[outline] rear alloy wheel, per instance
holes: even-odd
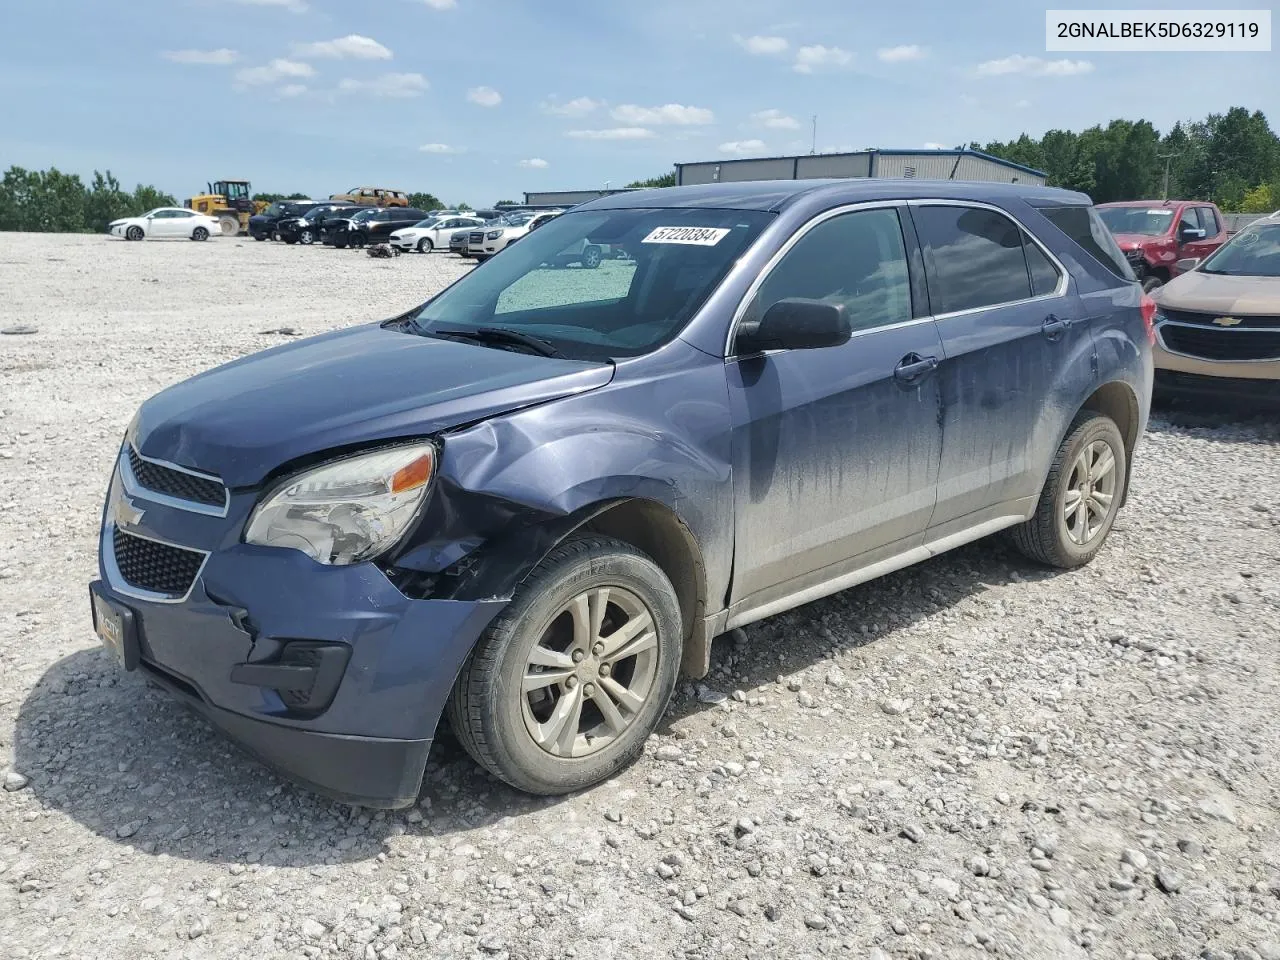
[[[219,221],[221,232],[223,236],[236,236],[240,231],[240,221],[234,216],[227,214],[219,217]]]
[[[602,260],[602,252],[599,246],[592,245],[586,247],[582,254],[581,263],[584,268],[594,269],[598,267]]]
[[[593,786],[633,761],[664,712],[675,684],[680,661],[681,619],[674,590],[665,574],[651,559],[627,543],[598,535],[576,535],[553,549],[518,588],[509,606],[483,635],[458,678],[448,707],[450,727],[473,759],[498,778],[524,791],[553,796]]]
[[[1086,409],[1078,414],[1056,454],[1035,513],[1030,520],[1013,529],[1014,544],[1027,556],[1044,564],[1064,569],[1079,567],[1091,561],[1106,540],[1123,499],[1127,480],[1127,453],[1118,427],[1109,417]]]
[[[429,253],[433,251],[433,244],[430,238],[424,237],[418,241],[416,246],[417,252],[421,254]]]
[[[125,236],[127,240],[134,241],[140,241],[144,239],[145,233],[143,229],[139,226],[135,225],[129,227],[126,231]]]
[[[209,238],[209,231],[203,227],[196,227],[193,231],[191,238],[194,241],[202,242]]]

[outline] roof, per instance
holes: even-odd
[[[1029,184],[1011,184],[977,181],[862,178],[841,178],[814,180],[770,180],[707,184],[642,190],[606,197],[586,203],[575,209],[676,208],[684,207],[778,211],[804,197],[823,195],[838,203],[854,203],[873,200],[930,198],[982,201],[1016,198],[1053,203],[1089,204],[1086,194]]]
[[[868,148],[863,150],[834,153],[812,154],[792,154],[777,156],[722,159],[676,163],[676,167],[731,164],[764,160],[789,160],[816,157],[828,158],[877,154],[895,156],[921,156],[952,157],[969,156],[989,161],[1043,178],[1049,176],[1046,172],[980,151],[965,148],[947,149],[913,149]]]

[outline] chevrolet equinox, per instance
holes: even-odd
[[[663,713],[679,676],[707,674],[712,637],[1005,529],[1034,561],[1065,569],[1089,562],[1104,544],[1125,496],[1152,389],[1152,305],[1085,195],[1021,184],[848,180],[720,184],[626,193],[588,203],[551,221],[421,305],[386,321],[344,329],[242,358],[166,389],[143,404],[124,435],[107,495],[91,606],[97,635],[125,669],[140,671],[274,767],[311,788],[354,803],[392,808],[414,803],[437,726],[444,720],[480,766],[521,790],[556,795],[596,784],[636,758]],[[583,243],[627,250],[593,269],[551,267]]]

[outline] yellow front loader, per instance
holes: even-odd
[[[241,233],[247,233],[249,217],[267,208],[267,202],[253,201],[250,180],[224,180],[206,184],[207,193],[189,198],[185,205],[192,210],[218,218],[221,225],[221,231],[224,236],[234,236]]]

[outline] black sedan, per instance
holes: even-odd
[[[349,246],[360,247],[372,243],[386,242],[393,231],[414,225],[427,217],[425,212],[416,208],[393,207],[366,210],[348,219],[331,220],[326,225],[321,235],[322,243],[340,248]]]

